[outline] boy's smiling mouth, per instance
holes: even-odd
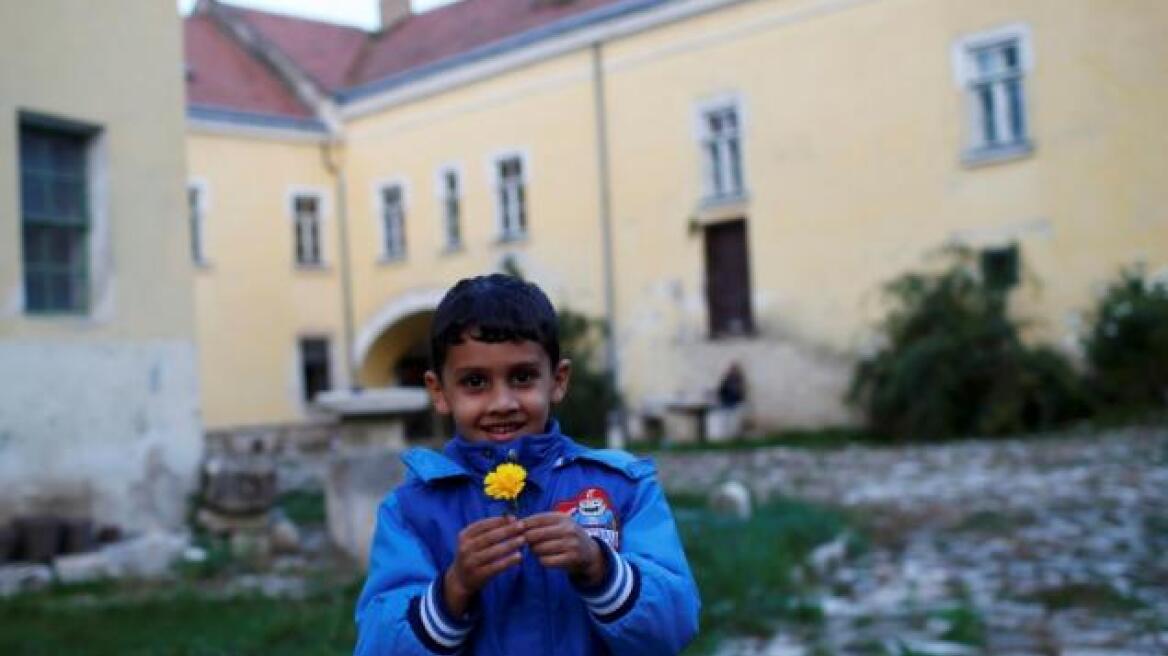
[[[506,422],[495,422],[481,425],[481,430],[495,438],[507,437],[522,430],[525,425],[524,421],[508,421]]]

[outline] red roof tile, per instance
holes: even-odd
[[[450,5],[409,17],[383,33],[371,34],[355,28],[227,5],[219,5],[252,27],[330,93],[423,67],[565,18],[610,5],[622,0],[461,0]],[[213,17],[197,10],[184,21],[187,65],[194,74],[187,81],[188,103],[246,111],[300,117],[313,116],[275,72],[217,26]]]
[[[361,29],[312,20],[223,5],[261,33],[269,42],[290,58],[326,91],[332,92],[346,87],[347,74],[361,50],[370,39],[370,35]]]
[[[203,14],[195,14],[184,20],[185,55],[188,72],[186,87],[188,103],[243,111],[299,117],[312,117],[312,112],[302,104],[274,72],[217,27],[212,18]]]
[[[377,37],[350,72],[348,80],[352,86],[367,83],[447,58],[557,20],[615,3],[620,0],[574,0],[567,2],[524,0],[462,0],[453,4],[411,17]]]

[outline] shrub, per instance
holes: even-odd
[[[986,283],[973,266],[975,254],[968,249],[946,250],[949,265],[938,273],[908,273],[885,285],[894,307],[880,325],[886,345],[875,354],[858,362],[848,399],[863,408],[873,431],[890,438],[936,438],[966,435],[996,435],[1045,429],[1086,413],[1088,403],[1079,377],[1066,359],[1050,347],[1025,345],[1020,337],[1018,324],[1007,315],[1007,290]]]
[[[602,320],[594,319],[568,309],[560,309],[558,313],[560,339],[562,352],[572,361],[572,372],[568,394],[555,411],[563,431],[574,438],[591,445],[605,446],[608,415],[618,407],[619,399],[611,378],[600,364],[597,353],[608,326]]]
[[[1111,283],[1092,314],[1092,324],[1083,343],[1089,369],[1089,379],[1092,390],[1102,402],[1122,411],[1138,411],[1163,407],[1168,399],[1168,284],[1150,284],[1139,269],[1131,268],[1121,272],[1119,279]]]

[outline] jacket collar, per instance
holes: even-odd
[[[504,442],[472,442],[457,434],[448,442],[443,451],[447,458],[470,475],[484,476],[500,464],[508,461],[517,463],[526,469],[531,476],[544,472],[563,463],[566,455],[573,455],[579,447],[561,433],[558,421],[550,420],[544,433],[527,435]]]

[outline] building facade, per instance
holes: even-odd
[[[879,287],[948,244],[966,245],[1017,281],[1012,309],[1031,323],[1031,335],[1074,349],[1083,318],[1101,285],[1132,263],[1157,271],[1168,265],[1165,138],[1157,128],[1168,106],[1168,47],[1156,36],[1168,26],[1168,8],[1136,0],[1017,1],[897,0],[467,0],[414,16],[403,2],[383,1],[384,28],[374,33],[203,2],[186,21],[191,225],[207,423],[214,428],[308,423],[319,417],[312,399],[321,389],[413,385],[424,362],[427,321],[443,291],[457,278],[515,265],[550,292],[557,304],[608,320],[613,329],[609,359],[635,420],[712,389],[732,362],[744,368],[751,420],[759,430],[853,421],[843,398],[854,361],[874,343],[873,325],[886,309]]]
[[[0,59],[0,318],[0,509],[0,523],[20,514],[51,514],[85,518],[131,530],[181,526],[201,451],[193,290],[184,207],[184,98],[181,77],[181,25],[170,5],[125,0],[94,5],[63,0],[7,5],[0,30],[5,56]]]

